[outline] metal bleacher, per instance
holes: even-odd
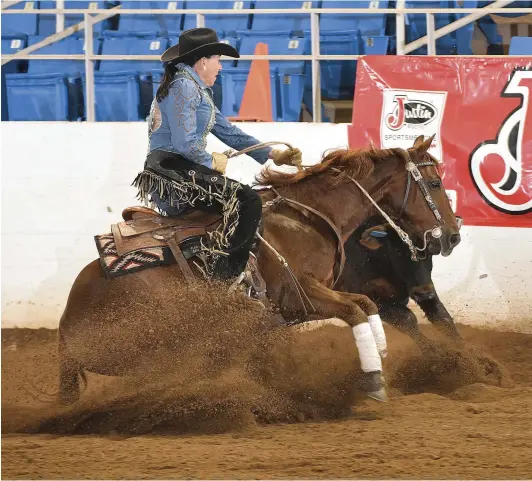
[[[86,63],[82,60],[40,60],[31,58],[13,60],[2,66],[2,120],[27,121],[78,121],[86,119]],[[154,60],[116,60],[94,61],[95,121],[144,121],[148,115],[149,107],[163,72],[161,62]],[[222,40],[236,47],[242,55],[253,55],[257,42],[267,43],[271,55],[311,55],[311,15],[289,14],[232,14],[222,15],[204,14],[205,26],[214,28]],[[142,14],[118,14],[93,26],[93,55],[159,55],[169,46],[175,44],[182,31],[196,26],[197,14]],[[376,11],[373,13],[333,13],[319,16],[319,46],[321,55],[394,55],[398,39],[393,15]],[[213,1],[191,0],[167,1],[100,1],[95,2],[65,1],[64,28],[83,21],[83,13],[68,13],[68,9],[109,9],[120,5],[122,9],[181,10],[193,9],[222,10],[270,9],[395,8],[395,0],[285,1],[279,0]],[[278,121],[294,122],[302,119],[302,105],[312,114],[313,102],[311,60],[270,60],[273,118]],[[15,53],[56,33],[56,15],[39,11],[55,8],[56,1],[22,1],[10,6],[9,10],[25,10],[25,14],[2,14],[2,55]],[[224,68],[214,89],[216,104],[226,116],[237,116],[250,67],[250,59],[224,60]],[[320,60],[321,96],[324,100],[339,101],[353,99],[357,60]],[[472,55],[473,22],[435,40],[437,55]],[[86,31],[82,31],[37,50],[33,55],[84,55]],[[480,8],[491,2],[463,0],[433,1],[406,1],[406,8]],[[407,13],[405,17],[405,39],[411,42],[427,35],[426,14]],[[532,55],[531,37],[514,37],[510,46],[510,55]],[[485,16],[476,23],[492,45],[501,41],[490,18]],[[448,25],[465,15],[440,11],[433,16],[436,29]],[[428,54],[427,47],[422,46],[411,53],[419,55]],[[519,2],[520,6],[532,7],[532,2]]]

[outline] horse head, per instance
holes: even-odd
[[[406,151],[406,172],[404,176],[399,176],[390,188],[404,194],[399,210],[398,220],[413,239],[417,251],[423,253],[450,255],[452,251],[460,242],[460,229],[457,218],[454,213],[444,187],[439,162],[427,152],[435,136],[423,141],[423,136],[419,136],[414,142],[414,146]]]
[[[393,174],[385,186],[386,193],[381,194],[383,209],[389,216],[392,221],[376,227],[372,227],[362,234],[361,241],[367,248],[376,249],[380,247],[379,237],[386,235],[386,231],[395,229],[403,241],[409,245],[415,260],[425,258],[429,254],[448,256],[460,241],[460,218],[455,216],[444,188],[438,161],[428,151],[434,136],[426,140],[421,136],[416,139],[413,147],[407,150],[389,149],[396,154],[388,157],[386,164],[382,168]],[[387,177],[384,171],[380,176]],[[378,171],[374,175],[380,177]]]
[[[320,163],[305,168],[294,174],[267,171],[261,174],[260,184],[284,187],[288,192],[324,213],[341,229],[345,239],[376,211],[398,232],[400,237],[409,247],[414,261],[419,258],[418,253],[440,254],[447,256],[460,241],[459,227],[442,182],[438,161],[427,152],[434,137],[424,140],[421,136],[416,139],[413,147],[406,150],[398,148],[384,149],[371,148],[354,150],[348,149],[333,150],[326,154]]]

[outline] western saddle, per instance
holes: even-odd
[[[122,215],[123,221],[110,226],[115,241],[117,253],[120,256],[138,249],[152,247],[169,247],[189,284],[194,280],[195,276],[187,262],[187,258],[191,257],[199,252],[199,239],[217,228],[222,220],[221,216],[194,210],[177,217],[166,217],[149,208],[138,206],[124,208]],[[190,245],[185,255],[181,248],[184,243]]]

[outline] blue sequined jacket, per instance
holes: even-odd
[[[221,113],[215,105],[212,99],[212,90],[205,84],[191,67],[185,64],[178,64],[176,74],[169,90],[169,94],[159,103],[155,97],[152,103],[148,124],[149,128],[149,152],[157,149],[177,153],[189,160],[207,167],[212,168],[212,155],[206,151],[207,137],[210,132],[231,148],[238,151],[261,142],[230,123]],[[271,148],[267,147],[248,154],[262,165],[267,161]]]

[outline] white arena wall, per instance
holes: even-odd
[[[123,207],[138,204],[131,183],[143,166],[147,149],[147,127],[145,123],[23,123],[1,122],[2,189],[1,254],[2,327],[57,327],[71,285],[79,271],[98,255],[92,236],[110,231],[110,224],[119,221]],[[433,276],[438,293],[457,322],[532,333],[532,229],[481,227],[464,226],[463,241],[449,258],[436,257]],[[305,164],[317,162],[326,149],[347,146],[347,124],[276,123],[247,123],[240,126],[261,141],[287,141],[303,150]],[[247,156],[230,161],[227,174],[234,179],[250,182],[260,166]],[[212,136],[207,147],[211,151],[223,151],[227,148]]]

